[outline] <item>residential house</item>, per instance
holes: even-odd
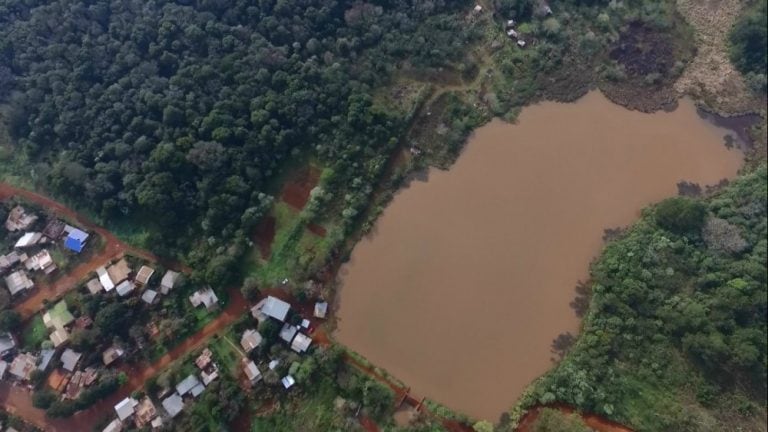
[[[87,282],[86,286],[88,290],[91,294],[96,294],[104,290],[104,287],[98,278],[93,278]]]
[[[141,297],[142,301],[143,301],[148,304],[152,304],[156,300],[158,293],[154,290],[149,289],[145,290]]]
[[[0,357],[4,357],[14,351],[16,346],[16,343],[11,333],[0,334]]]
[[[179,276],[179,273],[171,270],[167,270],[162,279],[160,284],[161,288],[160,292],[164,295],[167,295],[173,288]]]
[[[69,340],[69,332],[65,329],[57,329],[50,334],[49,338],[55,346],[53,347],[58,347]]]
[[[21,353],[15,357],[10,366],[9,373],[20,380],[28,380],[32,372],[37,369],[37,359],[34,355],[27,353]]]
[[[38,365],[38,370],[45,371],[50,363],[56,352],[56,349],[42,349],[40,355],[40,361]]]
[[[17,270],[17,271],[4,278],[6,285],[8,290],[12,296],[20,294],[26,292],[34,287],[34,283],[27,275],[23,270]]]
[[[245,364],[243,369],[246,376],[252,385],[258,382],[262,379],[261,372],[253,361],[247,361],[244,359]]]
[[[0,255],[0,273],[5,273],[3,272],[10,270],[14,266],[21,261],[20,256],[16,251],[12,251],[6,255]]]
[[[124,350],[116,346],[111,346],[104,351],[102,355],[103,362],[105,366],[108,366],[124,354]]]
[[[143,265],[139,270],[135,278],[135,281],[138,286],[143,286],[147,284],[155,271],[153,268]]]
[[[174,393],[161,402],[163,407],[171,418],[175,418],[182,410],[184,406],[183,401],[181,397],[178,393]]]
[[[129,418],[134,414],[134,408],[138,405],[138,401],[130,397],[127,397],[117,404],[114,407],[118,417],[122,422]]]
[[[15,243],[14,248],[24,248],[36,245],[40,241],[42,237],[42,233],[32,232],[27,232]]]
[[[149,423],[157,416],[157,412],[154,404],[150,398],[145,396],[138,405],[135,409],[135,419],[134,419],[136,426],[140,429]]]
[[[262,341],[262,337],[258,331],[254,329],[247,329],[243,334],[240,342],[242,346],[246,353],[250,353],[254,349],[259,346]]]
[[[68,340],[69,336],[69,331],[65,328],[75,320],[68,308],[65,300],[61,300],[52,308],[43,315],[43,322],[48,329],[53,331],[50,335],[50,339],[56,348]]]
[[[201,372],[202,384],[207,387],[208,385],[219,377],[218,370],[215,364],[210,368],[210,372],[205,370]]]
[[[123,281],[119,283],[116,287],[116,291],[119,296],[125,296],[132,292],[135,288],[135,284],[132,281],[128,280],[123,280]]]
[[[291,387],[295,384],[295,380],[291,375],[287,375],[281,379],[281,382],[285,389],[289,389]]]
[[[25,261],[24,265],[27,270],[32,271],[42,271],[46,274],[49,274],[56,270],[56,266],[48,250],[43,249]]]
[[[15,206],[10,212],[6,221],[5,226],[9,231],[18,231],[25,230],[31,226],[39,218],[33,214],[27,214],[25,210],[22,206]]]
[[[315,303],[314,312],[314,316],[318,318],[324,319],[326,317],[328,308],[328,303],[324,301],[320,301],[322,302],[317,302]]]
[[[99,281],[103,287],[105,291],[109,292],[116,287],[105,267],[101,267],[95,270],[98,276]]]
[[[295,326],[285,323],[280,332],[279,335],[281,339],[288,343],[292,343],[291,342],[298,331],[298,330]]]
[[[209,348],[205,348],[195,361],[196,366],[200,369],[203,370],[209,366],[212,360],[212,353]]]
[[[64,350],[61,356],[62,365],[64,369],[70,372],[74,371],[82,356],[82,354],[76,352],[69,348]]]
[[[197,377],[193,373],[183,380],[176,386],[176,390],[179,395],[183,396],[188,393],[194,388],[201,385],[201,384]]]
[[[272,296],[268,296],[267,298],[261,301],[251,309],[253,316],[258,319],[261,318],[257,315],[262,314],[274,318],[280,321],[285,321],[285,320],[290,309],[290,305],[284,301]]]
[[[295,337],[291,343],[291,349],[299,353],[305,352],[309,347],[312,341],[310,337],[307,336],[302,333],[298,333]]]
[[[202,305],[208,310],[212,310],[218,307],[218,298],[212,288],[208,287],[207,288],[196,291],[189,299],[193,306],[196,307]]]
[[[76,228],[71,228],[68,232],[67,236],[64,242],[64,247],[74,252],[79,253],[82,251],[89,236],[89,234],[81,230]]]
[[[106,270],[111,280],[114,284],[118,284],[129,278],[131,270],[125,258],[122,258],[116,263],[106,268]]]

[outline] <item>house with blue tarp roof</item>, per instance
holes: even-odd
[[[75,252],[80,253],[83,249],[88,238],[89,234],[83,231],[76,228],[74,228],[69,231],[64,243],[66,248]]]

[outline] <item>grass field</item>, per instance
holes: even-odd
[[[48,340],[48,331],[43,322],[41,314],[36,314],[25,326],[22,332],[21,339],[21,344],[25,350],[30,351],[39,349],[43,341]]]
[[[241,360],[244,354],[239,349],[239,341],[231,330],[212,338],[208,346],[213,353],[214,362],[218,364],[221,371],[228,374],[233,378],[237,377],[241,368]]]

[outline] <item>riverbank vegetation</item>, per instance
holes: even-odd
[[[768,46],[768,31],[766,27],[766,16],[768,16],[768,0],[754,0],[731,30],[729,37],[731,45],[731,59],[735,66],[745,75],[745,79],[750,89],[758,93],[765,93],[768,86],[766,75],[766,70]]]
[[[758,430],[764,427],[766,400],[766,322],[768,287],[768,275],[766,270],[768,185],[766,166],[762,166],[708,198],[671,198],[645,211],[641,220],[618,240],[610,244],[592,267],[592,299],[580,337],[565,359],[553,370],[535,383],[523,399],[520,406],[564,402],[585,411],[598,413],[641,431],[675,430],[686,431],[710,431],[731,429]],[[518,411],[513,410],[510,425],[515,423]]]

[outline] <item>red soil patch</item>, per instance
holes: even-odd
[[[316,186],[319,180],[321,171],[317,168],[311,165],[298,171],[296,175],[287,182],[284,186],[281,193],[281,199],[292,207],[298,210],[303,209],[309,199],[311,190]]]
[[[577,413],[585,424],[592,429],[598,432],[634,432],[627,427],[620,424],[604,418],[595,414],[583,413]],[[543,407],[539,406],[532,409],[526,413],[515,432],[530,432]],[[560,404],[557,404],[546,407],[557,409],[566,414],[573,414],[575,411],[572,407]]]
[[[366,416],[361,415],[358,419],[360,424],[366,432],[379,432],[379,429],[377,425],[373,420]]]
[[[325,237],[327,233],[326,229],[320,225],[313,223],[309,223],[307,229],[308,227],[309,231],[316,235],[320,237]]]
[[[276,220],[273,216],[268,216],[263,218],[256,227],[252,237],[253,241],[259,249],[262,258],[267,259],[271,256],[271,245],[274,239]]]

